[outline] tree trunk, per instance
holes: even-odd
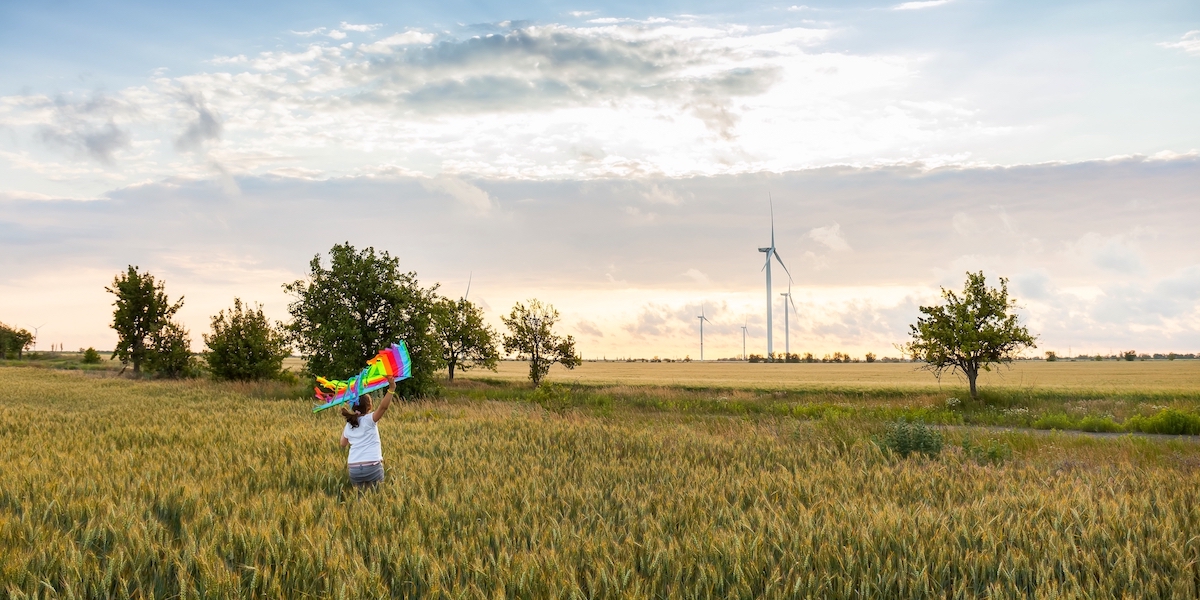
[[[978,369],[971,369],[966,371],[967,376],[969,381],[970,390],[970,394],[972,399],[977,399],[977,389],[976,382],[978,374]]]
[[[454,379],[455,363],[454,361],[448,361],[448,381],[452,383]]]

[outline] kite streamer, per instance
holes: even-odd
[[[397,381],[411,377],[411,359],[404,341],[400,341],[381,351],[366,363],[369,365],[354,377],[347,380],[328,380],[322,377],[315,378],[319,386],[314,388],[317,400],[324,403],[313,408],[314,413],[345,403],[356,404],[359,396],[388,386],[387,375],[391,375]]]

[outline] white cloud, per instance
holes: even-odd
[[[852,249],[843,237],[838,223],[834,223],[829,226],[814,228],[809,231],[808,236],[815,241],[824,245],[834,251],[844,251]]]
[[[479,214],[485,214],[491,211],[494,206],[494,201],[487,192],[456,177],[442,175],[435,178],[421,181],[422,186],[429,191],[441,193],[449,196],[465,207]]]
[[[947,4],[954,0],[919,0],[917,1],[911,1],[902,3],[893,7],[893,10],[917,10],[936,7]]]
[[[429,44],[437,37],[433,34],[421,32],[416,30],[410,30],[402,33],[395,34],[371,44],[362,46],[361,51],[371,53],[393,53],[397,47],[422,44]]]
[[[363,33],[373,31],[381,27],[383,24],[352,24],[342,21],[339,26],[341,30]]]
[[[1192,30],[1183,35],[1179,42],[1162,42],[1157,45],[1168,48],[1175,48],[1180,49],[1189,54],[1200,56],[1200,30]]]
[[[697,283],[703,285],[709,285],[711,282],[708,275],[695,268],[690,268],[682,274]]]

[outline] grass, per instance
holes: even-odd
[[[398,405],[381,425],[388,473],[382,488],[361,495],[348,487],[336,416],[310,414],[311,402],[284,384],[136,381],[69,372],[0,367],[6,382],[0,404],[0,584],[7,597],[207,597],[656,598],[1195,597],[1200,588],[1200,444],[1183,441],[948,431],[944,450],[930,458],[883,452],[874,440],[888,433],[882,421],[834,412],[803,420],[767,412],[730,413],[622,404],[640,392],[658,402],[699,402],[705,393],[671,388],[589,388],[591,396],[610,395],[609,405],[578,405],[555,400],[562,388],[537,397],[512,385],[477,383],[450,388],[442,401]],[[741,391],[728,396],[755,403],[759,392]],[[896,400],[886,395],[865,400],[881,408]]]

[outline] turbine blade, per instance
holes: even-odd
[[[472,271],[469,275],[468,285],[467,286],[466,291],[463,296],[463,299],[466,300],[469,295],[470,285],[471,287],[471,281],[473,276],[473,272]]]
[[[777,251],[772,253],[779,263],[785,270],[789,277],[789,284],[791,283],[792,277],[789,270],[783,262]]]
[[[773,249],[775,246],[775,239],[773,217],[773,199],[769,191],[770,212],[771,216],[771,248]]]

